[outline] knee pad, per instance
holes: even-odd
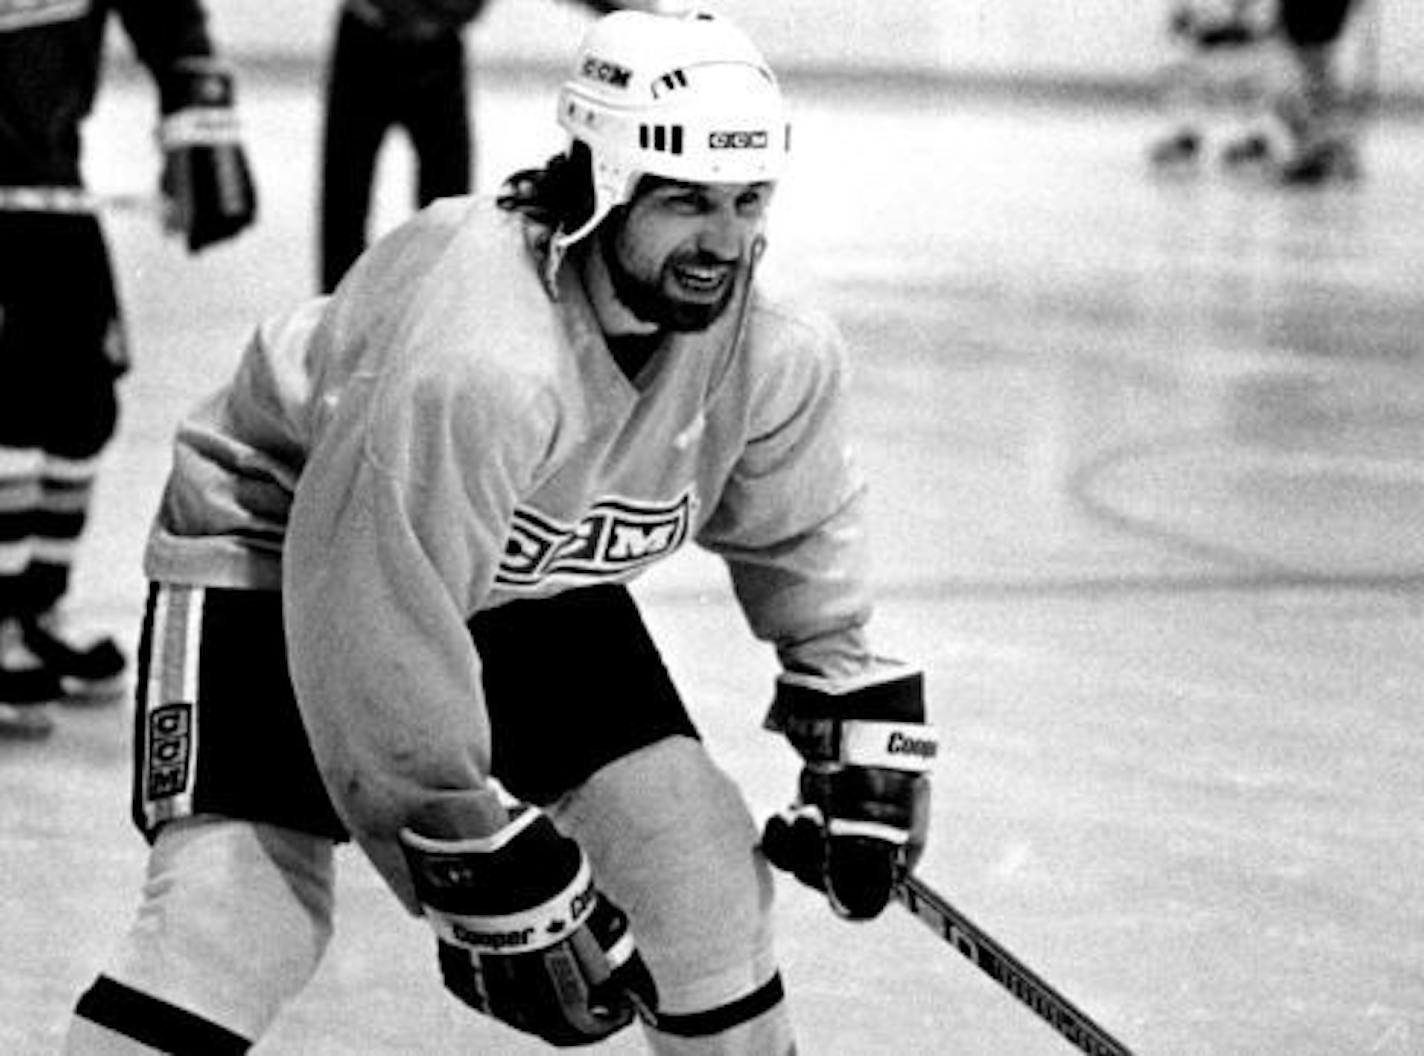
[[[250,1041],[200,1017],[133,989],[102,975],[80,998],[62,1050],[65,1056],[149,1056],[156,1053],[202,1053],[206,1056],[245,1056],[251,1045]]]
[[[738,999],[693,1013],[660,1015],[656,1022],[642,1024],[650,1047],[657,1056],[795,1056],[794,1034],[785,1002],[781,979],[778,973],[757,989]]]
[[[120,988],[246,1039],[257,1040],[266,1030],[282,1005],[306,986],[325,950],[332,932],[333,847],[331,841],[274,826],[199,816],[165,825],[153,844],[141,905],[105,976]],[[133,1023],[104,1025],[133,1034]]]
[[[609,764],[549,809],[556,823],[583,845],[600,885],[629,915],[634,936],[658,986],[661,1010],[675,1017],[695,1017],[730,1008],[735,1012],[723,1022],[756,1017],[764,1011],[743,1003],[779,995],[771,933],[772,883],[768,868],[756,848],[759,833],[738,789],[696,739],[669,737]]]

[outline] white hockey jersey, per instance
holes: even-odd
[[[626,581],[693,539],[727,559],[738,598],[756,635],[775,644],[784,665],[836,677],[854,675],[872,662],[865,640],[864,490],[843,431],[843,345],[829,321],[790,311],[757,292],[704,333],[673,335],[632,384],[614,363],[574,268],[561,268],[555,300],[541,281],[539,241],[524,219],[479,199],[451,199],[431,207],[376,244],[332,297],[313,301],[258,328],[231,383],[202,404],[179,428],[173,472],[146,551],[146,572],[152,579],[212,586],[284,590],[291,669],[312,744],[340,814],[399,893],[405,888],[394,836],[405,819],[433,798],[485,794],[490,755],[478,657],[465,624],[475,612],[518,598],[536,598],[594,583]]]

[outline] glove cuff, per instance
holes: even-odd
[[[858,677],[849,679],[833,679],[795,672],[784,672],[778,676],[774,700],[764,725],[770,730],[784,731],[786,721],[791,718],[848,720],[857,719],[923,723],[925,716],[923,674],[919,669],[900,664],[880,662]]]
[[[428,837],[407,828],[400,831],[400,840],[424,914],[441,939],[479,953],[508,954],[531,952],[559,943],[588,920],[598,898],[590,866],[579,844],[560,834],[545,815],[529,807],[496,832],[480,838],[448,840]]]
[[[439,938],[478,954],[506,955],[527,953],[545,949],[563,941],[588,921],[598,900],[590,866],[586,859],[581,859],[578,871],[566,887],[542,903],[514,913],[495,915],[471,915],[451,913],[425,906],[425,916]]]
[[[859,678],[835,680],[792,672],[784,673],[778,678],[775,697],[765,725],[784,734],[807,763],[857,766],[921,772],[930,770],[938,753],[938,734],[925,720],[922,671],[907,666],[882,664],[872,667]]]
[[[189,108],[232,108],[235,103],[235,81],[231,66],[214,56],[191,56],[176,61],[162,76],[159,86],[159,101],[161,113],[166,116]]]
[[[857,721],[844,722],[832,719],[806,719],[795,717],[786,720],[783,733],[807,763],[883,768],[920,773],[932,770],[939,751],[939,733],[933,726],[920,723]]]
[[[158,138],[160,149],[170,151],[190,147],[210,147],[222,145],[240,145],[242,141],[241,126],[234,110],[215,107],[193,107],[178,111],[162,119],[158,128]]]

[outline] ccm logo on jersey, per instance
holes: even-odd
[[[740,131],[711,131],[708,136],[708,147],[712,150],[736,150],[743,149],[762,150],[768,147],[769,140],[768,133],[764,130],[744,130]]]
[[[683,544],[690,530],[693,497],[689,491],[670,503],[646,503],[610,499],[597,502],[576,525],[563,524],[544,517],[527,508],[516,509],[505,551],[496,575],[496,584],[510,589],[531,588],[555,577],[585,581],[617,578],[667,556]]]
[[[185,793],[189,790],[192,762],[194,717],[192,705],[183,701],[161,705],[147,715],[147,736],[145,748],[145,798],[150,801],[158,800]]]

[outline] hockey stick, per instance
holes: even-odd
[[[906,909],[1080,1050],[1090,1056],[1132,1056],[1132,1052],[993,939],[916,875],[907,874],[895,890],[895,897]]]

